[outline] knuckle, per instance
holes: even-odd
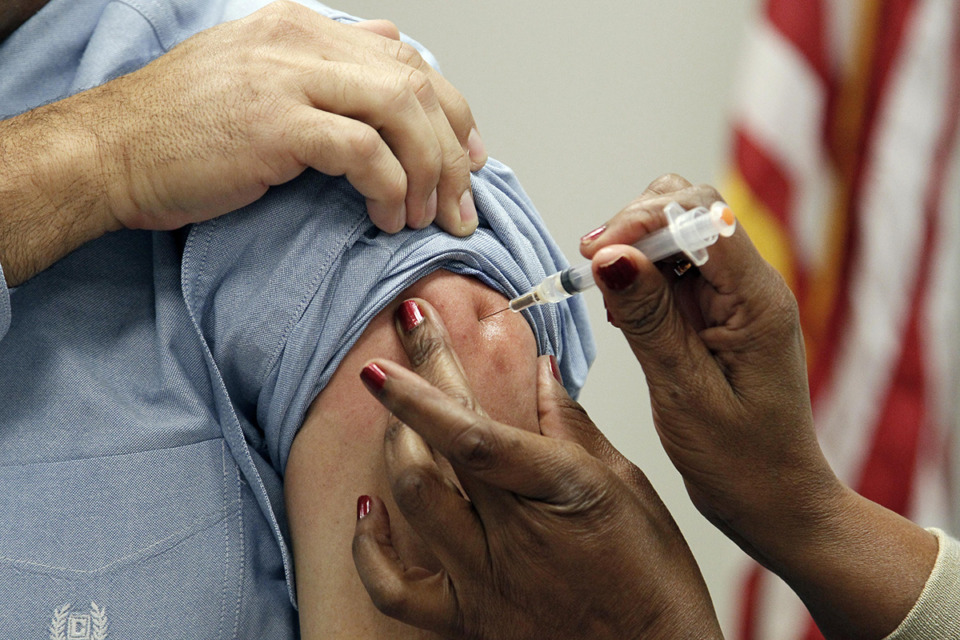
[[[417,332],[416,337],[407,347],[407,354],[414,369],[419,370],[433,364],[437,363],[445,351],[447,347],[445,342],[441,336],[433,332],[421,330]]]
[[[705,205],[709,205],[717,201],[722,201],[723,197],[717,189],[709,184],[702,184],[697,187],[697,191],[700,193],[702,201]]]
[[[593,424],[587,412],[581,404],[568,396],[564,396],[557,401],[559,409],[565,413],[569,413],[572,420]]]
[[[273,39],[283,39],[303,32],[303,27],[299,13],[303,7],[289,0],[277,0],[266,7],[258,17],[256,27],[261,39],[269,41]]]
[[[448,149],[444,155],[444,165],[447,171],[452,172],[453,176],[458,176],[463,183],[464,187],[469,184],[469,159],[460,146],[453,146]]]
[[[420,108],[432,107],[437,101],[436,92],[428,75],[414,67],[401,67],[393,77],[394,81],[390,89],[390,102],[398,108],[403,109],[412,108],[415,104]]]
[[[403,64],[419,69],[425,62],[420,54],[415,47],[405,42],[396,42],[395,49],[394,58]]]
[[[672,173],[668,173],[660,176],[653,181],[648,188],[648,190],[663,194],[681,190],[690,187],[691,183],[678,174]]]
[[[400,618],[409,610],[409,601],[402,590],[393,586],[378,585],[380,587],[370,591],[371,600],[376,608],[381,612],[388,616],[395,618]]]
[[[426,74],[418,70],[414,69],[407,73],[407,82],[417,99],[421,105],[430,106],[437,102],[436,92],[430,79]]]
[[[447,380],[438,384],[437,387],[447,395],[465,407],[475,412],[480,411],[480,407],[476,399],[465,386],[461,380]]]
[[[389,74],[384,77],[384,85],[383,110],[391,112],[404,112],[410,109],[417,104],[417,100],[415,92],[409,81],[409,73],[405,72],[394,74]]]
[[[460,124],[464,125],[467,130],[475,126],[475,121],[469,104],[462,94],[454,90],[445,97],[444,109],[453,115],[454,113],[457,120]]]
[[[451,458],[466,467],[477,470],[486,470],[494,467],[498,460],[498,445],[486,422],[478,416],[455,436],[450,445]]]
[[[387,445],[392,444],[398,441],[402,433],[403,429],[407,428],[395,415],[390,414],[384,434],[384,440]]]
[[[429,469],[418,465],[412,465],[404,468],[393,479],[391,485],[395,501],[400,509],[408,514],[415,514],[429,510],[430,485],[433,478]]]
[[[629,341],[643,344],[655,339],[658,343],[670,336],[670,324],[673,318],[669,294],[666,288],[660,288],[656,292],[640,296],[623,302],[620,307],[617,319],[617,325],[623,332]],[[672,364],[668,362],[662,363],[676,366],[676,359],[668,355],[669,349],[660,348],[655,352],[664,354],[664,360],[675,360]]]
[[[380,135],[375,129],[365,126],[357,126],[349,138],[349,145],[352,152],[359,162],[363,164],[370,164],[381,152],[381,146],[384,144]]]
[[[421,158],[418,167],[420,178],[430,185],[435,186],[439,181],[443,168],[443,161],[444,159],[442,147],[435,141],[427,141],[424,143],[429,145],[429,149],[424,152]]]

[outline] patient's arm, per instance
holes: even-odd
[[[364,363],[374,357],[385,357],[406,364],[406,357],[397,338],[393,319],[400,302],[414,296],[428,300],[440,313],[481,405],[497,420],[537,431],[536,380],[536,341],[525,319],[518,314],[504,313],[485,320],[478,319],[507,305],[505,297],[472,279],[442,271],[422,279],[399,296],[373,320],[310,409],[303,426],[293,442],[285,478],[287,507],[293,540],[302,637],[307,640],[315,638],[418,638],[434,636],[386,617],[375,609],[357,575],[351,552],[358,496],[374,494],[384,498],[393,519],[394,541],[403,557],[416,561],[420,566],[433,567],[429,557],[421,550],[415,535],[398,515],[382,467],[382,442],[388,414],[363,388],[358,375]]]

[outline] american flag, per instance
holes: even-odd
[[[960,2],[953,0],[766,0],[747,43],[742,79],[733,113],[732,172],[723,192],[749,235],[790,284],[800,303],[815,419],[823,449],[840,478],[865,496],[926,526],[939,526],[956,535],[960,485],[952,469],[960,416],[960,159],[957,148],[960,101]],[[778,578],[753,565],[743,582],[736,637],[742,640],[821,638],[801,603]]]

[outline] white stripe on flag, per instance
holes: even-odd
[[[789,640],[792,638],[801,639],[809,621],[809,614],[799,597],[777,576],[768,572],[764,577],[761,599],[763,615],[759,618],[758,638],[763,638]]]
[[[905,35],[906,42],[881,106],[878,125],[869,154],[861,197],[860,256],[851,273],[851,315],[844,332],[833,380],[818,403],[816,418],[826,455],[839,476],[848,483],[854,481],[869,451],[872,427],[876,424],[900,350],[905,321],[909,314],[919,255],[922,249],[924,205],[945,110],[947,70],[943,58],[952,34],[947,2],[928,0],[920,4]]]

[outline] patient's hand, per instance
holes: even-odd
[[[141,69],[84,92],[0,122],[0,259],[8,285],[18,285],[76,248],[108,231],[125,227],[166,230],[216,217],[254,202],[271,187],[293,179],[309,167],[330,175],[344,175],[365,198],[372,222],[387,232],[436,224],[455,235],[469,235],[478,225],[470,187],[470,170],[480,168],[487,158],[470,110],[462,96],[409,45],[399,42],[396,28],[383,20],[349,27],[292,2],[276,2],[245,18],[221,24],[191,37]]]
[[[473,279],[441,271],[428,276],[405,291],[374,319],[340,366],[330,383],[315,401],[293,444],[285,477],[287,506],[293,539],[302,635],[305,639],[320,637],[366,638],[370,637],[409,638],[434,637],[388,618],[375,609],[356,572],[350,549],[356,520],[356,500],[359,495],[392,495],[383,467],[383,435],[390,415],[363,387],[356,373],[372,357],[387,357],[405,365],[409,364],[398,338],[393,319],[401,301],[413,296],[429,301],[443,319],[478,400],[495,419],[534,431],[538,429],[536,390],[537,353],[535,339],[525,319],[518,314],[502,314],[480,321],[481,317],[506,306],[506,298]],[[397,549],[418,566],[437,569],[438,564],[403,518],[397,517],[391,524]],[[388,500],[387,507],[397,513],[395,505]]]

